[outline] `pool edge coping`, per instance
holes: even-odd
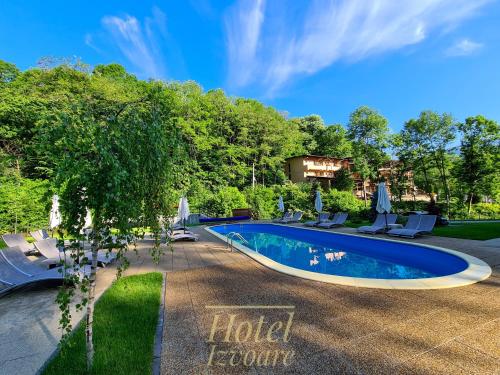
[[[384,289],[418,290],[433,289],[440,289],[464,286],[473,284],[487,279],[492,274],[492,269],[487,263],[480,259],[456,250],[430,245],[392,239],[370,237],[347,233],[331,232],[319,229],[285,225],[276,223],[238,223],[241,225],[256,225],[261,224],[297,228],[303,230],[316,231],[326,233],[332,233],[340,235],[365,238],[369,238],[373,240],[408,244],[440,251],[454,255],[467,262],[468,266],[466,269],[458,273],[444,276],[429,278],[411,279],[377,279],[332,275],[323,274],[304,270],[284,265],[256,252],[237,242],[233,242],[233,247],[254,260],[271,269],[289,275],[299,277],[304,279],[348,286]],[[211,229],[212,227],[232,224],[219,224],[204,227],[205,230],[225,242],[227,237]]]

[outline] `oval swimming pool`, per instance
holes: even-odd
[[[346,285],[383,288],[410,289],[426,289],[443,288],[470,284],[486,278],[492,273],[490,267],[481,260],[453,250],[399,241],[331,232],[320,230],[274,224],[229,224],[213,226],[205,229],[227,242],[227,237],[232,237],[236,248],[265,265],[278,271],[309,279]],[[237,233],[242,237],[230,234]]]

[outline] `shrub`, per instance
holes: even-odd
[[[277,206],[278,196],[273,188],[260,186],[255,186],[255,188],[249,187],[244,190],[245,197],[252,211],[253,219],[269,219],[278,216],[278,208]]]
[[[345,168],[342,168],[335,173],[335,177],[331,185],[332,187],[333,188],[339,191],[345,191],[352,192],[354,188],[355,184],[350,171]]]
[[[478,203],[473,205],[471,212],[471,216],[483,219],[496,219],[500,218],[500,203]]]
[[[49,183],[44,180],[33,180],[16,177],[4,177],[0,179],[0,233],[23,232],[27,232],[34,229],[46,228],[48,224],[50,202]]]
[[[291,183],[287,183],[284,185],[275,185],[276,196],[282,194],[285,206],[285,210],[290,210],[294,211],[298,210],[303,211],[306,217],[313,216],[314,204],[311,200],[311,185],[306,183],[301,183],[295,184]]]
[[[208,206],[208,202],[214,199],[214,193],[209,189],[201,181],[197,180],[190,185],[190,187],[186,193],[189,203],[191,213],[198,213],[202,212],[205,213],[204,208]]]
[[[335,189],[331,189],[330,191],[325,194],[323,200],[324,206],[324,210],[331,212],[336,212],[340,211],[349,212],[352,216],[359,215],[364,208],[364,203],[360,200],[351,192],[339,191]]]
[[[202,213],[214,217],[227,217],[232,216],[232,210],[238,208],[247,208],[248,204],[244,194],[235,187],[224,187],[214,193],[210,193],[204,192],[204,197],[198,197],[199,200],[196,207]]]

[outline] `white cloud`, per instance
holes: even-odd
[[[226,43],[229,60],[230,78],[238,86],[243,85],[249,82],[256,68],[256,53],[260,36],[262,23],[264,22],[264,14],[265,0],[240,0],[237,4],[228,11],[225,17],[226,35]]]
[[[447,49],[446,48],[445,55],[447,56],[454,57],[471,55],[479,50],[483,47],[482,43],[475,42],[469,39],[465,38],[456,42]]]
[[[159,8],[153,8],[153,18],[146,18],[144,30],[137,18],[126,14],[123,18],[116,16],[109,16],[103,17],[102,22],[103,25],[111,35],[113,41],[118,47],[122,53],[138,70],[142,74],[148,78],[162,78],[164,75],[164,64],[154,31],[155,27],[159,29],[161,34],[165,37],[166,31],[166,18]]]
[[[431,32],[448,30],[455,27],[465,19],[475,14],[478,9],[491,0],[371,0],[312,0],[306,9],[301,9],[291,18],[289,12],[278,12],[270,6],[264,7],[263,1],[238,0],[225,16],[230,83],[239,86],[244,86],[253,83],[263,84],[271,95],[296,76],[313,74],[339,61],[355,62],[374,55],[385,53],[423,42]]]
[[[94,43],[94,39],[92,35],[93,34],[87,33],[84,37],[84,41],[87,46],[93,49],[97,52],[102,53],[102,52]]]

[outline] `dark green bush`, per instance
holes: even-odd
[[[16,177],[2,177],[0,180],[0,233],[27,232],[34,229],[47,228],[48,224],[50,205],[49,182],[42,180],[33,180]]]
[[[270,219],[278,216],[279,215],[277,203],[278,201],[278,196],[272,187],[255,186],[255,188],[249,187],[244,190],[245,197],[252,211],[252,215],[254,219]]]

